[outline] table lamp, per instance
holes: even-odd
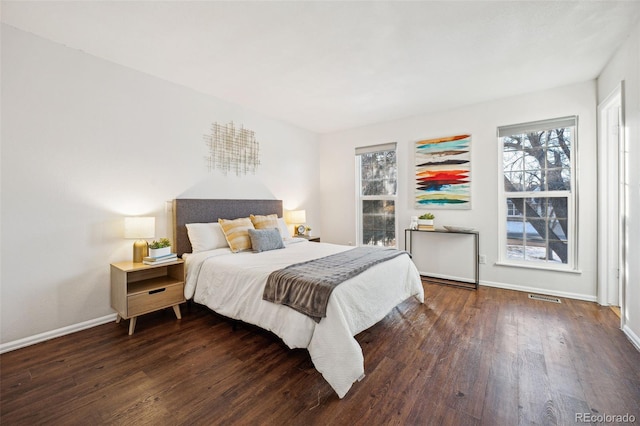
[[[148,255],[148,243],[144,238],[153,238],[155,235],[155,217],[126,217],[125,220],[124,232],[125,238],[132,239],[136,239],[133,246],[133,262],[138,263],[142,262],[143,258]]]
[[[285,221],[289,224],[294,224],[294,235],[304,235],[306,227],[304,225],[306,222],[306,210],[294,210],[285,212]]]

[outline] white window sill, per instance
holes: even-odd
[[[540,270],[556,272],[578,274],[582,274],[582,270],[578,269],[562,268],[531,264],[516,263],[508,262],[503,262],[499,261],[494,263],[494,265],[499,266],[514,267],[519,268]]]

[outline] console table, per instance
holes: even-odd
[[[474,264],[475,266],[474,283],[467,283],[469,284],[473,284],[473,288],[477,289],[479,285],[479,231],[451,231],[444,229],[437,229],[429,231],[413,229],[405,229],[405,250],[409,252],[413,257],[413,244],[412,237],[413,233],[459,234],[467,234],[473,236],[474,240]],[[465,285],[463,281],[448,280],[451,284],[469,288],[469,286]],[[420,275],[429,278],[436,278],[425,275]],[[456,284],[458,282],[461,284]]]

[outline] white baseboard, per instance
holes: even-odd
[[[484,286],[507,289],[512,290],[547,295],[594,302],[597,302],[597,296],[591,296],[582,294],[559,291],[534,287],[523,286],[485,281],[481,281],[479,285]]]
[[[593,302],[597,302],[597,296],[592,296],[581,294],[565,292],[555,290],[543,289],[535,287],[530,287],[487,281],[480,281],[478,285],[499,288],[532,293],[562,297]],[[467,283],[473,283],[473,279],[456,277],[449,275],[435,274],[419,272],[421,273],[419,274],[437,278],[445,279],[457,281],[456,280]]]
[[[440,274],[436,273],[426,272],[419,271],[419,274],[424,277],[431,278],[449,280],[453,281],[457,281],[470,284],[475,284],[474,278],[460,277],[454,276],[446,274]]]
[[[640,337],[633,332],[626,324],[625,326],[623,326],[622,330],[628,338],[636,348],[636,349],[640,351]]]
[[[110,322],[115,321],[117,314],[114,313],[109,315],[64,327],[10,342],[0,344],[0,354],[28,346],[48,340],[70,334],[79,331],[100,325]]]

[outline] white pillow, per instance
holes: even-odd
[[[229,246],[221,227],[219,223],[192,223],[190,224],[186,224],[188,236],[192,246],[193,253],[227,247]]]
[[[283,240],[288,240],[292,238],[288,226],[285,221],[284,218],[278,218],[278,229],[280,230],[280,234],[282,235]]]

